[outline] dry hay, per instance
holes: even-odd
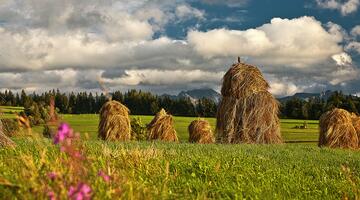
[[[166,113],[165,109],[161,109],[156,115],[152,121],[147,125],[148,136],[148,140],[153,140],[174,141],[178,141],[177,135],[176,131],[174,127],[174,122],[172,116]]]
[[[360,117],[354,113],[352,113],[352,122],[358,137],[359,146],[358,146],[360,149]]]
[[[320,118],[319,122],[320,130],[319,141],[318,146],[327,146],[333,148],[347,148],[354,149],[358,148],[359,144],[358,137],[356,130],[353,125],[353,121],[352,116],[348,111],[341,109],[336,108],[323,114]]]
[[[235,98],[239,99],[243,99],[252,94],[261,91],[266,91],[269,89],[269,85],[264,78],[262,74],[258,68],[254,66],[243,63],[237,63],[232,66],[226,73],[223,78],[223,83],[221,91],[222,96]]]
[[[0,121],[0,147],[3,148],[10,147],[14,147],[15,145],[15,143],[8,137],[4,134],[3,129],[3,125],[1,119]]]
[[[262,92],[256,93],[243,100],[230,97],[223,97],[217,115],[217,140],[222,143],[255,143],[259,144],[276,143],[282,143],[278,115],[278,103],[268,91],[264,91]]]
[[[208,121],[202,119],[198,119],[191,122],[192,123],[188,126],[189,138],[189,142],[194,143],[202,143],[200,144],[214,143],[215,139],[213,134],[212,129]]]
[[[222,99],[219,105],[217,116],[216,134],[218,142],[225,143],[255,143],[257,144],[282,143],[282,138],[280,132],[279,117],[278,119],[279,106],[277,100],[268,92],[269,86],[259,70],[256,67],[242,63],[239,63],[232,66],[226,74],[224,75],[222,89]]]
[[[98,129],[98,137],[104,140],[113,140],[111,141],[120,140],[124,141],[131,139],[131,129],[129,113],[129,109],[125,106],[119,102],[115,101],[109,101],[103,105],[100,111],[100,121]]]

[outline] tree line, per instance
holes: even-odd
[[[355,96],[343,94],[341,91],[335,91],[326,99],[319,97],[314,97],[304,100],[297,98],[293,98],[281,103],[280,112],[282,118],[301,119],[319,119],[321,115],[325,112],[330,110],[334,108],[341,108],[353,113],[360,114],[360,98]]]
[[[56,108],[58,113],[67,114],[94,114],[98,113],[104,103],[108,100],[105,94],[101,93],[82,92],[74,93],[63,93],[59,90],[53,90],[39,94],[35,93],[27,94],[24,90],[19,93],[14,93],[9,90],[0,93],[0,105],[7,106],[22,106],[25,110],[34,110],[34,108],[40,108],[50,104],[50,101],[53,96]],[[153,115],[163,108],[173,115],[182,116],[188,116],[211,117],[215,116],[217,108],[216,103],[210,99],[203,98],[193,103],[189,98],[174,99],[168,96],[161,96],[155,95],[149,92],[145,92],[140,90],[130,90],[124,93],[117,91],[111,94],[113,100],[119,101],[128,107],[133,115]]]
[[[54,97],[57,112],[65,114],[83,114],[98,113],[103,104],[107,101],[107,97],[103,93],[79,92],[64,93],[59,90],[53,90],[39,94],[35,93],[27,94],[24,90],[19,93],[13,93],[10,89],[0,93],[0,105],[7,106],[23,106],[27,110],[33,110],[37,108],[41,111],[41,108],[50,104],[50,99]],[[174,99],[167,96],[160,96],[139,90],[130,90],[126,92],[115,91],[112,95],[112,99],[123,103],[128,107],[133,115],[153,115],[162,108],[166,109],[171,115],[182,116],[215,117],[217,108],[217,104],[213,100],[205,98],[200,99],[193,103],[190,98],[184,98]],[[333,93],[327,100],[319,97],[313,97],[306,100],[295,98],[290,99],[280,103],[280,118],[305,119],[319,119],[321,114],[335,107],[342,108],[355,113],[360,113],[360,98],[344,94],[339,91]]]

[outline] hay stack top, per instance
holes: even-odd
[[[270,86],[264,78],[260,70],[256,67],[248,64],[242,63],[236,63],[228,70],[224,76],[223,81],[221,92],[223,96],[227,97],[231,96],[239,99],[243,98],[255,93],[268,90]]]
[[[125,116],[129,115],[129,109],[124,105],[117,101],[109,101],[103,105],[100,111],[100,118],[105,118],[109,115],[121,115]]]

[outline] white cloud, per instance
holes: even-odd
[[[349,15],[350,14],[356,12],[360,4],[360,1],[358,0],[348,0],[344,2],[339,0],[316,0],[317,4],[320,8],[336,10],[339,10],[343,16]]]
[[[356,25],[358,26],[353,27],[351,31],[351,35],[355,37],[360,36],[360,25]]]
[[[188,19],[193,18],[204,19],[205,12],[198,9],[194,8],[187,4],[181,4],[176,7],[175,12],[176,16],[181,19]]]
[[[216,82],[220,82],[224,72],[210,72],[199,70],[125,70],[125,76],[113,79],[102,79],[107,83],[115,84],[132,85],[146,84],[155,85],[174,85],[190,83],[197,82],[209,82],[211,83]]]
[[[303,90],[297,87],[294,83],[284,82],[272,82],[271,84],[270,82],[271,89],[270,87],[270,91],[273,95],[280,96],[288,96],[296,94],[294,93],[302,92]]]
[[[269,24],[265,24],[255,29],[242,30],[237,30],[217,29],[206,32],[192,31],[188,33],[188,39],[198,53],[206,57],[227,56],[251,56],[254,60],[265,65],[285,65],[295,67],[308,67],[323,62],[333,55],[342,52],[342,48],[339,43],[343,40],[343,36],[333,27],[331,32],[326,30],[319,21],[311,17],[302,17],[289,20],[287,19],[273,18]]]
[[[353,42],[349,42],[346,46],[345,48],[347,51],[351,51],[353,50],[357,52],[359,55],[360,53],[360,42],[352,41]]]
[[[337,54],[332,56],[332,58],[336,63],[337,65],[342,66],[350,66],[352,64],[352,60],[349,54],[343,52],[339,54]]]
[[[359,71],[353,67],[349,66],[344,66],[339,68],[335,71],[330,74],[331,78],[332,79],[328,82],[332,85],[338,85],[338,84],[342,85],[346,84],[347,81],[349,81],[357,79],[359,75]]]

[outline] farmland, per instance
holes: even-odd
[[[218,144],[204,145],[190,144],[186,142],[188,137],[187,126],[195,118],[181,117],[175,117],[174,122],[181,143],[151,142],[105,142],[97,140],[97,132],[98,116],[93,114],[84,115],[63,115],[62,120],[67,122],[77,131],[90,136],[85,141],[87,159],[91,162],[87,164],[88,175],[87,180],[93,191],[92,195],[96,199],[110,199],[114,198],[135,199],[206,199],[210,198],[239,199],[247,198],[258,199],[322,199],[359,198],[360,192],[360,156],[359,152],[347,150],[336,150],[325,148],[317,148],[316,143],[318,136],[318,121],[307,121],[309,129],[294,129],[293,127],[302,125],[304,120],[281,119],[281,131],[286,144],[280,145],[222,145]],[[41,138],[14,138],[18,146],[14,149],[0,149],[0,192],[3,200],[15,197],[20,199],[47,198],[46,192],[41,193],[44,178],[49,171],[66,172],[66,167],[61,162],[60,157],[64,156],[50,140]],[[97,174],[100,169],[105,169],[114,180],[109,183],[102,182]],[[142,122],[146,124],[151,120],[153,116],[131,116],[141,118]],[[214,127],[215,119],[209,118],[210,123]],[[33,131],[41,131],[41,127],[36,127]],[[9,113],[7,117],[13,116]]]

